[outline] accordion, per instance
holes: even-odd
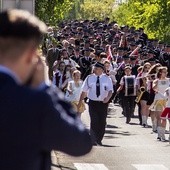
[[[133,75],[131,76],[124,76],[125,84],[125,96],[136,96],[136,87],[135,76]]]

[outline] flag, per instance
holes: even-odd
[[[140,43],[135,50],[134,48],[134,52],[133,50],[129,56],[138,56],[139,52],[138,52],[141,47]]]
[[[111,46],[109,46],[108,49],[108,53],[107,60],[111,61],[112,59],[113,61],[113,56],[111,50]]]

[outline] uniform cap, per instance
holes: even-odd
[[[101,62],[96,62],[94,65],[94,67],[101,68],[104,70],[104,64],[100,63]]]
[[[134,42],[130,42],[129,45],[131,46],[135,46],[138,45]]]
[[[154,58],[151,58],[147,60],[147,62],[152,63],[157,63],[159,61]]]
[[[135,56],[131,56],[130,59],[132,61],[136,60],[136,57]]]
[[[129,59],[130,58],[129,55],[123,55],[123,57],[122,55],[123,59]]]

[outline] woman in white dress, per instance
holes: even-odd
[[[73,73],[72,78],[73,76],[73,80],[68,82],[67,90],[68,92],[66,96],[66,100],[70,101],[72,104],[75,110],[78,114],[80,117],[81,115],[81,113],[84,112],[85,108],[85,104],[83,102],[82,105],[78,110],[78,106],[77,108],[79,101],[82,90],[82,87],[83,81],[80,79],[81,75],[80,71],[76,70]]]
[[[164,126],[162,126],[161,121],[161,114],[164,109],[166,105],[166,98],[164,96],[165,89],[167,89],[169,87],[170,83],[170,79],[168,78],[167,77],[167,67],[160,67],[158,73],[157,78],[158,79],[154,80],[153,85],[153,90],[154,90],[156,94],[155,95],[154,103],[153,106],[154,104],[154,109],[157,119],[158,128],[157,126],[158,135],[157,139],[160,140],[165,140],[165,134],[164,136],[165,132],[165,128],[161,128],[166,126],[166,121],[164,121]]]

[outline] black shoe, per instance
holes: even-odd
[[[103,145],[101,141],[99,141],[98,140],[97,145],[102,146]]]
[[[127,124],[129,124],[131,120],[130,118],[127,118],[126,121]]]
[[[126,116],[125,115],[125,114],[122,110],[122,115]]]
[[[95,143],[94,141],[93,146],[97,146],[98,145],[96,141]]]
[[[142,124],[142,125],[145,129],[146,125],[146,124]]]
[[[130,117],[135,118],[135,115],[134,114]]]
[[[159,137],[157,137],[157,140],[161,141],[161,138]]]
[[[157,130],[153,130],[154,133],[157,133]]]

